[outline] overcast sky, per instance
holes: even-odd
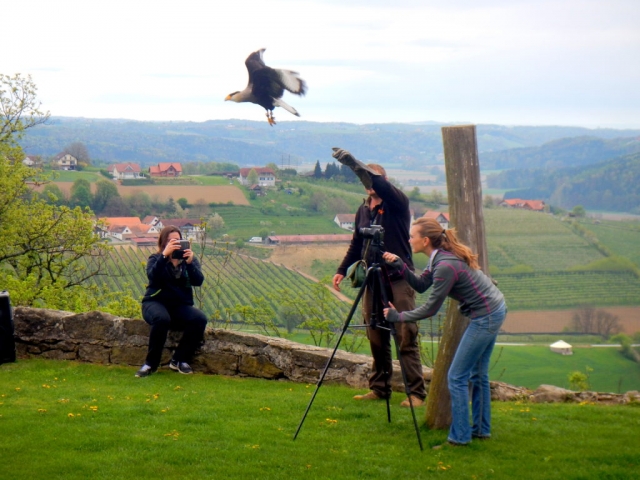
[[[35,0],[0,0],[2,19],[2,47],[0,51],[0,74],[31,74],[44,108],[56,116],[152,120],[265,119],[264,110],[258,105],[223,102],[226,94],[245,88],[248,76],[243,62],[250,52],[265,47],[264,61],[270,66],[297,70],[308,83],[308,95],[300,98],[286,92],[284,99],[300,112],[302,120],[365,123],[428,121],[486,123],[509,125],[562,125],[640,128],[640,0],[233,0]],[[288,112],[276,108],[276,120],[295,120]]]

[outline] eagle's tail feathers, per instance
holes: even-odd
[[[283,108],[293,114],[299,117],[300,116],[296,109],[289,105],[281,99],[275,99],[274,102],[274,106],[278,106]]]

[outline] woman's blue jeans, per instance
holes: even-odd
[[[489,437],[491,433],[491,397],[488,370],[491,356],[498,333],[505,319],[507,310],[504,304],[490,314],[472,319],[461,340],[448,373],[448,385],[451,399],[452,419],[448,440],[460,444],[470,443],[472,436],[483,437]],[[469,382],[471,386],[473,427],[469,423]]]

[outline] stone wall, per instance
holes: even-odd
[[[14,311],[16,345],[19,358],[36,357],[73,360],[95,363],[140,366],[146,357],[149,327],[143,320],[122,318],[96,311],[78,314],[54,310],[18,307]],[[191,364],[198,373],[277,379],[316,384],[333,350],[295,343],[285,339],[222,329],[206,329],[204,344]],[[493,400],[527,399],[539,402],[558,401],[623,403],[640,400],[639,392],[629,392],[625,395],[603,394],[592,392],[576,392],[543,385],[534,392],[522,387],[517,387],[500,382],[491,382]],[[367,389],[371,360],[371,356],[349,353],[338,350],[323,382],[342,384],[361,389]],[[181,332],[170,332],[162,363],[167,364]],[[394,391],[404,391],[399,364],[395,360],[392,387]],[[432,370],[423,366],[423,375],[428,388]]]

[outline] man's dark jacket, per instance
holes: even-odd
[[[368,203],[370,199],[365,200],[356,212],[354,233],[348,250],[342,262],[337,270],[338,274],[345,275],[349,266],[363,257],[368,241],[360,233],[360,228],[369,227],[373,224],[381,225],[384,230],[384,250],[399,256],[409,269],[414,270],[409,242],[410,216],[408,197],[399,189],[393,185],[381,175],[371,175],[373,189],[382,200],[381,204],[370,210]],[[388,272],[384,261],[380,259],[380,263],[382,267],[385,280],[392,281],[403,278],[399,273],[392,270]],[[369,266],[373,259],[369,248],[366,261]]]

